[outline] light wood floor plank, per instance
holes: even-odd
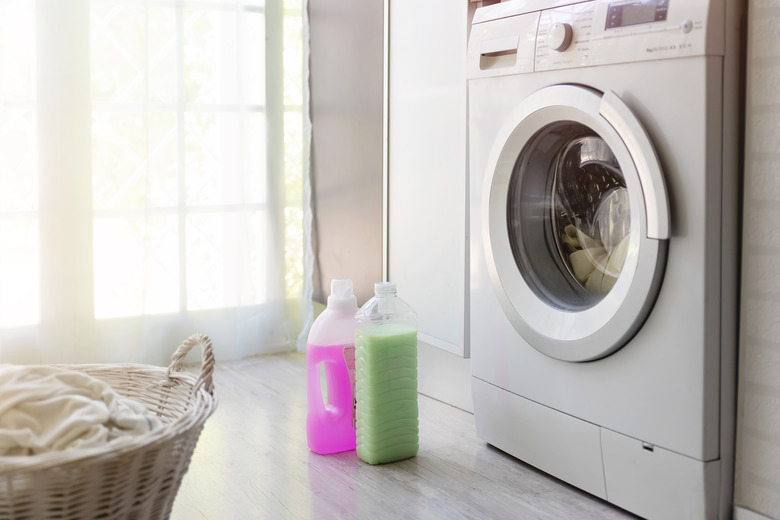
[[[174,520],[383,519],[478,519],[601,520],[628,519],[636,517],[563,483],[485,444],[476,437],[473,415],[424,396],[420,395],[420,453],[413,459],[375,467],[361,462],[354,451],[326,456],[311,453],[306,443],[306,390],[305,355],[297,353],[253,357],[239,362],[218,363],[215,373],[215,387],[220,406],[206,424],[171,514]]]

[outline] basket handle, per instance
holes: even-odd
[[[171,357],[171,363],[167,370],[166,375],[170,378],[173,372],[178,372],[183,371],[183,360],[190,350],[196,345],[200,345],[202,350],[202,357],[201,372],[196,381],[195,390],[196,391],[203,387],[209,394],[213,395],[214,389],[212,377],[214,369],[215,363],[211,341],[209,337],[203,334],[194,334],[188,338],[179,346]]]

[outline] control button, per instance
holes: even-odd
[[[572,27],[567,23],[554,23],[549,31],[548,38],[548,46],[555,51],[562,52],[568,48],[572,40]]]
[[[693,22],[689,19],[687,19],[682,22],[681,27],[681,28],[684,33],[688,33],[692,30],[693,26]]]

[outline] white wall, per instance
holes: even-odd
[[[745,178],[744,195],[742,305],[735,488],[735,505],[758,513],[766,517],[780,520],[780,0],[751,0],[749,4],[746,112]]]
[[[417,311],[419,318],[419,339],[468,358],[466,319],[467,265],[467,101],[466,64],[468,5],[447,0],[425,0],[418,2],[389,2],[388,75],[388,279],[398,283],[399,294]]]

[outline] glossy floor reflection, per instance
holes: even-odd
[[[207,422],[173,508],[173,520],[308,519],[546,519],[628,519],[636,517],[546,475],[489,446],[476,437],[472,414],[420,395],[420,453],[413,459],[374,467],[359,461],[354,451],[326,456],[311,453],[306,444],[306,397],[305,356],[297,353],[253,357],[239,362],[218,363],[214,379],[219,408]]]

